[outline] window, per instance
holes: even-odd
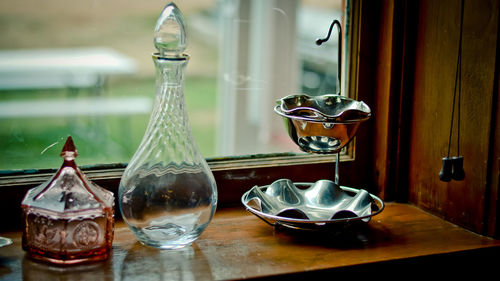
[[[40,168],[56,168],[61,164],[58,154],[67,135],[72,135],[80,152],[78,163],[84,165],[127,162],[135,151],[141,139],[148,121],[154,95],[154,66],[151,59],[153,30],[156,19],[166,3],[128,1],[85,2],[68,4],[61,0],[40,1],[30,0],[22,2],[8,0],[0,2],[0,28],[3,39],[0,43],[0,170]],[[342,19],[346,5],[345,1],[287,1],[213,0],[197,1],[193,0],[177,3],[187,18],[189,42],[187,52],[192,56],[187,68],[186,90],[185,94],[191,127],[199,147],[205,157],[215,157],[282,152],[299,153],[298,149],[288,138],[279,117],[272,110],[276,99],[285,95],[303,92],[313,95],[336,92],[337,63],[336,58],[337,47],[335,35],[325,46],[318,47],[313,43],[317,37],[325,37],[332,19]]]
[[[217,152],[222,155],[249,154],[268,152],[298,151],[297,147],[289,140],[283,128],[282,120],[272,110],[277,99],[291,94],[304,93],[315,95],[329,93],[336,93],[337,83],[337,43],[334,35],[330,43],[318,48],[314,43],[317,38],[325,36],[333,19],[341,19],[342,14],[341,2],[335,7],[335,0],[321,7],[307,2],[289,1],[227,1],[221,2],[226,6],[219,17],[221,22],[223,39],[220,47],[219,94],[218,111],[221,118],[216,135]]]

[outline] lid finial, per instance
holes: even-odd
[[[60,154],[66,160],[72,160],[78,156],[78,153],[71,136],[68,136],[68,137],[62,150]]]

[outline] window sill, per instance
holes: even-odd
[[[105,263],[65,268],[55,268],[26,259],[21,248],[20,232],[1,233],[14,240],[14,244],[0,249],[1,262],[4,270],[0,271],[0,277],[15,280],[27,279],[48,280],[74,276],[80,280],[93,279],[120,280],[125,276],[131,280],[155,280],[176,277],[181,279],[228,280],[254,278],[270,278],[292,280],[312,277],[363,274],[369,273],[386,276],[392,270],[413,269],[411,274],[426,276],[444,273],[449,276],[462,270],[471,270],[476,275],[495,270],[494,263],[500,256],[500,241],[478,235],[449,223],[408,204],[389,203],[384,211],[367,224],[344,229],[342,233],[324,234],[313,232],[300,232],[272,228],[240,207],[219,209],[210,225],[202,235],[192,246],[180,251],[161,251],[142,246],[138,243],[130,230],[122,223],[116,224],[112,258]]]
[[[216,172],[257,168],[269,168],[281,166],[301,165],[327,163],[334,163],[335,159],[335,155],[317,155],[302,153],[286,153],[263,154],[223,157],[207,159],[208,164],[212,171]],[[57,167],[52,169],[0,170],[0,187],[11,186],[39,184],[49,179],[57,170]],[[91,181],[120,178],[126,166],[126,163],[109,164],[89,165],[81,167],[81,168]],[[354,150],[351,144],[340,156],[341,162],[354,161]]]

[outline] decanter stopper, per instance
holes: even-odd
[[[114,198],[113,193],[89,181],[74,161],[78,154],[72,138],[68,137],[60,155],[63,157],[64,161],[61,167],[51,179],[27,192],[21,204],[24,224],[22,242],[23,248],[32,258],[59,264],[72,264],[90,261],[97,261],[107,259],[111,250],[113,235],[114,213]]]
[[[157,21],[154,32],[154,44],[161,57],[180,57],[185,50],[187,45],[186,27],[185,29],[184,18],[178,7],[172,2],[165,7]]]

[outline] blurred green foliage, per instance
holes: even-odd
[[[67,136],[72,135],[79,153],[77,160],[78,165],[90,165],[128,162],[140,143],[149,119],[149,114],[143,114],[112,116],[87,116],[58,118],[52,117],[0,119],[0,170],[28,169],[37,168],[58,168],[62,162],[59,154]],[[187,108],[194,137],[203,155],[209,157],[214,155],[215,143],[216,85],[215,78],[199,77],[188,77],[186,81],[185,94]],[[108,82],[99,94],[108,97],[149,97],[153,102],[155,93],[155,83],[154,78],[140,78],[128,79],[120,78]],[[75,89],[56,90],[6,91],[0,91],[0,102],[15,100],[43,100],[88,97],[96,94],[95,89],[76,90]]]

